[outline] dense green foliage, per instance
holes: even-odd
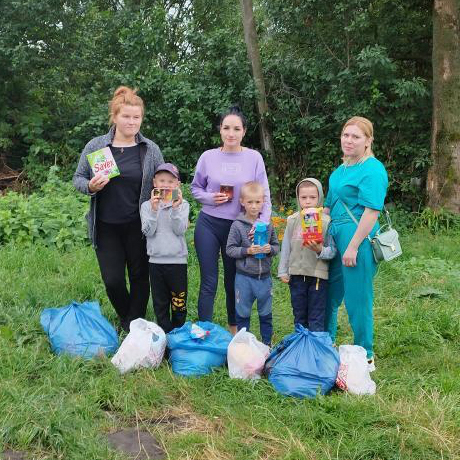
[[[357,0],[338,2],[283,0],[268,0],[263,4],[268,11],[267,27],[270,32],[262,33],[271,98],[274,138],[281,157],[277,169],[284,181],[279,185],[284,188],[286,175],[290,181],[291,189],[297,178],[313,172],[324,181],[334,166],[339,163],[338,139],[342,123],[353,115],[359,114],[373,120],[375,128],[374,151],[390,171],[390,199],[405,203],[414,198],[413,178],[423,178],[429,161],[430,111],[430,93],[428,83],[430,76],[430,16],[431,2],[420,0],[408,3],[383,0],[372,2]]]
[[[84,217],[88,207],[88,198],[76,191],[72,184],[63,182],[56,175],[56,168],[52,167],[47,180],[39,190],[27,196],[14,192],[7,193],[0,201],[0,244],[11,243],[21,246],[30,246],[34,244],[53,246],[63,249],[88,241]]]
[[[36,191],[28,195],[12,191],[5,194],[0,200],[0,245],[12,243],[21,246],[30,246],[36,244],[48,246],[55,246],[60,249],[70,249],[82,243],[89,244],[85,216],[89,209],[89,198],[76,191],[72,184],[58,178],[58,167],[51,167],[46,182]],[[189,221],[194,222],[198,214],[200,206],[193,198],[188,184],[182,184],[183,197],[190,203]]]
[[[1,3],[0,47],[0,152],[14,167],[24,163],[30,184],[40,186],[51,164],[57,164],[66,178],[71,177],[80,151],[89,139],[107,131],[107,103],[113,90],[120,84],[137,86],[148,107],[142,131],[159,144],[166,159],[176,162],[186,174],[191,174],[200,152],[220,142],[215,127],[219,111],[233,102],[239,102],[250,119],[246,145],[259,147],[254,87],[244,44],[239,7],[231,0],[163,0],[157,1],[67,0],[21,1]],[[340,126],[350,115],[361,114],[376,122],[375,151],[389,169],[391,185],[389,199],[417,209],[424,197],[417,185],[424,179],[429,160],[431,3],[426,0],[407,2],[392,0],[322,2],[318,0],[258,0],[255,4],[260,46],[270,108],[269,121],[274,137],[276,163],[266,162],[272,173],[272,188],[279,201],[284,203],[293,193],[293,185],[301,175],[314,175],[324,181],[341,158],[338,140]]]
[[[115,315],[105,294],[93,249],[85,246],[66,252],[38,245],[27,248],[10,245],[0,247],[0,280],[8,279],[8,289],[0,289],[0,456],[3,447],[24,451],[27,458],[50,460],[127,459],[108,448],[106,434],[129,426],[150,431],[163,444],[169,459],[196,460],[306,460],[330,459],[351,460],[454,460],[460,458],[460,384],[458,380],[460,336],[458,287],[460,279],[460,247],[451,235],[434,237],[424,231],[403,239],[404,255],[400,259],[381,265],[376,279],[375,318],[376,371],[372,375],[378,387],[374,397],[357,397],[337,391],[315,400],[301,400],[279,396],[265,378],[255,384],[229,379],[225,368],[203,378],[187,379],[176,377],[165,362],[157,371],[143,370],[120,376],[107,358],[85,361],[52,355],[45,335],[38,324],[43,307],[66,305],[72,300],[98,299],[108,320],[115,321]],[[274,279],[274,322],[275,342],[292,330],[292,317],[287,286]],[[189,265],[189,319],[197,318],[196,304],[199,280],[197,260],[191,245]],[[221,324],[226,322],[224,293],[222,287],[217,295],[215,320]],[[340,317],[339,344],[350,343],[351,333],[343,311]],[[257,320],[254,316],[253,330],[258,334]],[[152,319],[150,306],[147,318]]]

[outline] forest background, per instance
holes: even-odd
[[[2,20],[0,28],[0,161],[21,171],[32,189],[43,183],[52,164],[58,166],[62,180],[71,179],[81,150],[88,140],[108,130],[107,104],[113,90],[121,84],[137,87],[147,107],[142,132],[159,145],[166,160],[176,162],[183,173],[185,182],[190,181],[199,154],[220,142],[216,126],[219,112],[231,104],[238,103],[250,119],[245,144],[261,150],[256,102],[257,97],[245,44],[239,2],[227,0],[125,0],[49,0],[41,2],[23,0],[1,2]],[[269,109],[266,118],[273,137],[275,156],[264,155],[270,173],[272,192],[280,204],[288,201],[298,177],[315,176],[324,182],[340,160],[339,133],[346,118],[357,114],[370,118],[375,124],[375,153],[386,165],[390,177],[389,200],[409,210],[418,210],[425,200],[425,181],[430,162],[430,128],[432,108],[432,2],[427,0],[350,0],[327,2],[316,0],[256,0],[254,10]]]

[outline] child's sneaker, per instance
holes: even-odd
[[[368,368],[369,372],[371,372],[375,371],[376,367],[375,368],[374,357],[368,360]]]

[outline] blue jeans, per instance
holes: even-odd
[[[259,318],[260,328],[260,335],[264,344],[270,345],[273,332],[272,317],[272,280],[270,276],[262,279],[255,278],[238,273],[236,273],[235,282],[236,316],[236,322],[238,330],[244,327],[249,331],[250,327],[250,318],[253,304],[256,299]]]
[[[200,268],[200,287],[198,301],[198,316],[200,321],[213,321],[213,316],[214,302],[217,290],[218,282],[218,266],[219,252],[222,256],[224,272],[224,284],[226,295],[226,302],[228,325],[236,325],[235,312],[235,294],[234,287],[236,268],[236,260],[227,256],[226,249],[228,234],[233,221],[228,219],[217,218],[200,212],[196,223],[194,237],[195,246]]]
[[[298,323],[312,331],[318,332],[325,331],[325,317],[327,301],[327,288],[328,284],[327,280],[314,277],[298,275],[291,275],[289,283],[291,297],[291,301],[294,317],[294,324]]]

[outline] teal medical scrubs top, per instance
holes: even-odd
[[[388,177],[384,165],[374,157],[370,157],[366,161],[352,165],[347,166],[343,164],[336,169],[331,175],[329,179],[329,189],[324,206],[331,209],[330,214],[332,222],[338,223],[342,222],[346,222],[351,220],[342,202],[346,204],[359,223],[365,207],[380,211],[383,209],[384,202],[388,185]],[[379,226],[377,222],[371,234],[373,234]]]

